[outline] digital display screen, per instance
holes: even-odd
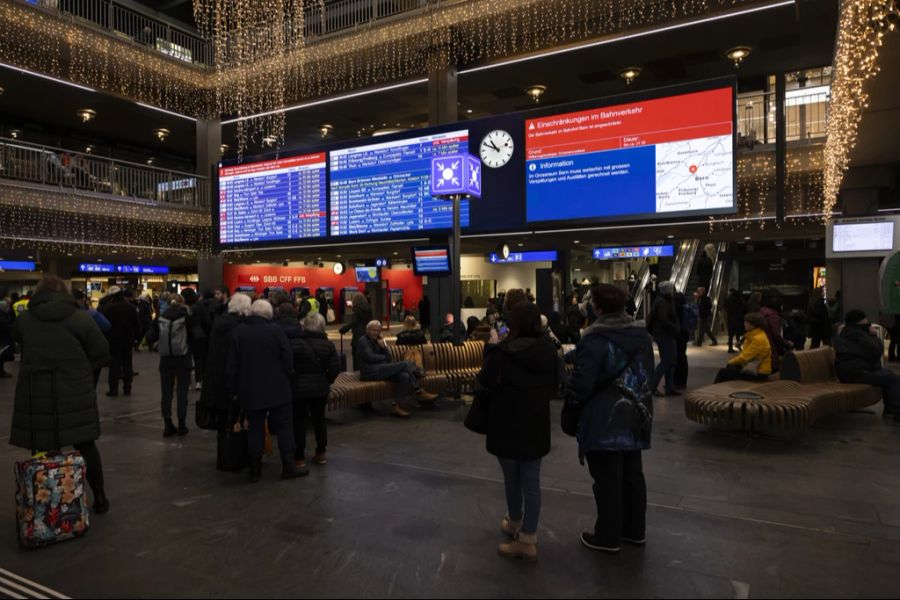
[[[552,262],[558,260],[558,251],[529,251],[527,252],[511,252],[508,258],[504,259],[497,253],[490,253],[488,257],[489,262],[496,264],[536,262]]]
[[[356,281],[359,283],[376,283],[380,281],[378,269],[377,267],[356,267]]]
[[[90,263],[83,263],[79,265],[79,272],[86,273],[116,273],[116,266],[112,264]]]
[[[452,228],[452,203],[432,197],[430,189],[431,157],[468,151],[468,130],[460,130],[359,146],[330,152],[330,197],[331,201],[330,230],[332,236],[364,235],[431,230],[444,230]],[[463,228],[469,225],[468,201],[463,201],[461,208],[461,220]]]
[[[86,273],[97,273],[106,274],[110,273],[127,274],[159,274],[163,275],[169,273],[169,267],[165,266],[135,265],[121,265],[98,263],[83,263],[79,265],[79,272]]]
[[[592,257],[596,260],[610,260],[635,258],[674,257],[674,245],[659,245],[657,246],[614,247],[610,248],[594,248]]]
[[[432,247],[421,247],[413,248],[413,266],[415,275],[438,275],[449,274],[451,271],[450,267],[449,246],[434,246]]]
[[[8,261],[0,260],[0,271],[8,271],[12,270],[27,271],[34,271],[36,267],[36,263],[32,261]]]
[[[734,173],[734,87],[723,87],[714,89],[525,120],[526,152],[526,221],[535,222],[614,218],[638,216],[726,212],[735,206]]]
[[[219,239],[222,244],[315,238],[327,235],[326,220],[326,156],[324,152],[219,168]]]
[[[893,249],[894,233],[894,221],[881,221],[879,222],[845,223],[835,223],[833,227],[832,246],[833,252],[868,252],[889,251]]]

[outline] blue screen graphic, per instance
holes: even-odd
[[[375,283],[379,282],[379,275],[377,267],[356,267],[356,279],[358,283]]]
[[[449,247],[445,246],[438,247],[421,247],[413,249],[413,259],[414,273],[417,275],[440,274],[447,274],[451,271],[450,266]]]
[[[30,271],[34,271],[36,266],[35,262],[31,261],[4,261],[0,260],[0,271],[11,270]]]
[[[489,262],[496,264],[511,263],[540,262],[551,262],[559,260],[557,251],[530,251],[526,252],[512,252],[507,259],[503,259],[498,253],[490,253],[488,257]]]
[[[674,256],[674,245],[659,245],[657,246],[619,247],[601,248],[594,248],[592,257],[596,260],[611,260],[637,258],[670,257]]]
[[[361,235],[429,230],[444,230],[452,228],[452,203],[430,196],[431,157],[468,150],[468,130],[462,130],[332,151],[330,155],[330,231],[333,236]],[[463,201],[461,209],[461,221],[463,228],[469,225],[469,201]]]

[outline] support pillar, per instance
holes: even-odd
[[[785,215],[786,169],[786,120],[785,116],[786,86],[785,73],[779,73],[776,77],[776,139],[775,148],[776,170],[776,223],[780,225],[784,223]]]
[[[214,196],[216,187],[212,184],[215,180],[217,166],[221,156],[222,130],[220,120],[210,120],[198,119],[196,126],[196,173],[201,176],[208,177],[211,183],[208,187],[209,193],[208,203],[212,211],[217,205]],[[223,262],[221,256],[217,254],[198,257],[198,265],[199,287],[201,293],[214,288],[223,284]],[[211,235],[217,236],[218,232],[214,230]]]

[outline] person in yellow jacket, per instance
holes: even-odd
[[[13,311],[16,317],[20,317],[28,309],[28,305],[31,299],[31,295],[30,293],[25,296],[13,304]]]
[[[766,381],[772,373],[772,353],[771,346],[765,331],[765,318],[758,313],[749,313],[744,318],[745,336],[742,351],[739,355],[731,359],[726,367],[720,370],[716,378],[715,383],[735,380]],[[745,371],[744,367],[757,362],[756,372]]]

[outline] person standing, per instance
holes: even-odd
[[[214,323],[217,318],[228,313],[228,307],[230,296],[230,289],[226,286],[223,285],[216,287],[214,294],[214,300],[210,314],[211,319]]]
[[[133,373],[133,345],[140,330],[140,323],[137,310],[133,304],[128,301],[121,287],[111,286],[101,306],[101,311],[111,324],[111,329],[106,333],[109,344],[110,360],[108,377],[109,389],[106,395],[110,397],[118,397],[119,381],[123,381],[123,392],[125,396],[130,396],[132,391]]]
[[[656,367],[651,386],[654,396],[680,396],[675,387],[675,368],[677,364],[677,354],[678,338],[681,334],[680,320],[677,314],[674,303],[674,284],[669,281],[664,281],[658,285],[658,292],[652,306],[648,328],[659,350],[660,360]],[[665,376],[665,394],[659,392],[659,383]]]
[[[317,288],[315,296],[318,303],[318,310],[322,317],[326,320],[327,325],[327,320],[328,302],[327,297],[323,289]]]
[[[713,347],[717,345],[717,341],[712,330],[713,306],[712,300],[709,297],[706,288],[701,286],[696,290],[697,302],[699,309],[700,323],[698,329],[698,336],[695,344],[699,347],[703,346],[703,341],[706,336],[710,338]]]
[[[824,297],[824,292],[823,288],[817,288],[812,290],[808,304],[806,317],[808,322],[811,341],[810,348],[813,349],[819,348],[823,343],[829,347],[831,344],[831,336],[832,322],[830,318],[828,306]]]
[[[112,327],[108,319],[101,313],[92,307],[89,299],[82,290],[73,290],[72,294],[79,306],[88,312],[100,329],[102,333],[106,334]],[[95,368],[93,372],[95,388],[98,384],[102,369],[106,365],[102,365]]]
[[[289,480],[308,475],[308,471],[298,471],[293,463],[296,447],[293,430],[292,392],[290,375],[293,368],[293,357],[288,339],[282,329],[272,321],[273,313],[272,305],[266,300],[257,300],[251,305],[250,314],[233,334],[228,358],[226,387],[229,396],[236,397],[249,423],[248,440],[248,449],[251,461],[249,475],[251,483],[257,483],[261,478],[266,422],[272,435],[277,437],[282,464],[282,480]]]
[[[419,320],[424,331],[429,331],[431,326],[430,301],[428,295],[423,295],[422,299],[418,302]]]
[[[841,383],[852,383],[872,385],[882,389],[884,409],[883,417],[893,417],[895,423],[900,424],[900,376],[882,366],[884,351],[884,344],[875,334],[868,319],[862,310],[849,310],[846,314],[844,327],[836,339],[834,348],[836,353],[835,371]]]
[[[192,347],[192,354],[196,385],[195,390],[202,390],[205,364],[208,346],[208,341],[212,326],[207,300],[211,300],[213,294],[207,293],[202,300],[192,288],[186,288],[182,293],[184,304],[191,316],[191,327],[190,336]]]
[[[687,353],[688,346],[699,323],[699,312],[697,306],[692,302],[688,302],[684,294],[680,292],[676,292],[673,297],[676,313],[679,317],[680,333],[678,337],[676,351],[677,355],[674,376],[676,390],[686,390],[689,374],[689,365]]]
[[[80,308],[63,280],[54,276],[45,276],[39,284],[28,309],[17,319],[13,328],[13,341],[19,344],[22,354],[13,409],[10,444],[30,451],[55,451],[70,445],[82,454],[86,464],[86,476],[93,493],[93,510],[95,514],[103,514],[109,511],[109,501],[106,496],[101,456],[95,444],[101,435],[96,393],[92,372],[110,359],[108,342],[88,313]]]
[[[209,341],[209,349],[205,370],[207,384],[202,388],[199,402],[209,410],[214,411],[220,437],[224,434],[227,428],[235,423],[238,417],[233,395],[229,395],[226,388],[228,354],[234,332],[249,314],[252,301],[248,295],[236,292],[229,300],[226,313],[215,319]]]
[[[750,295],[746,304],[746,313],[758,313],[762,308],[762,292],[752,292]]]
[[[344,336],[348,331],[352,332],[351,345],[354,370],[360,371],[358,356],[358,350],[359,342],[366,337],[366,331],[368,323],[372,320],[372,310],[364,294],[360,293],[355,293],[351,300],[353,310],[350,321],[339,329],[340,334]]]
[[[715,251],[715,247],[711,244],[707,244],[701,251],[696,264],[696,270],[699,284],[701,287],[708,288],[711,282],[714,267],[713,262],[709,255],[710,251]]]
[[[508,308],[510,319],[510,335],[500,343],[486,346],[484,364],[477,377],[478,383],[491,391],[486,444],[487,451],[498,459],[504,476],[507,512],[501,523],[501,530],[513,540],[498,547],[501,556],[532,561],[537,560],[537,536],[541,504],[540,468],[543,457],[549,454],[551,447],[550,420],[550,401],[560,386],[562,369],[555,345],[542,330],[540,309],[532,302],[520,302]]]
[[[748,314],[746,305],[739,290],[732,288],[725,304],[728,334],[728,354],[736,353],[742,346],[742,336],[744,324],[744,315]],[[734,350],[736,345],[738,350]]]
[[[792,349],[793,345],[784,338],[783,333],[783,326],[782,309],[783,303],[780,296],[773,295],[764,302],[764,306],[760,309],[759,314],[766,320],[765,329],[772,352],[772,373],[780,372],[781,360],[785,353]]]
[[[11,374],[7,373],[4,366],[6,362],[13,362],[15,355],[15,347],[12,340],[12,331],[14,322],[9,302],[5,300],[0,300],[0,378],[12,378]]]
[[[618,554],[622,541],[643,547],[646,540],[647,489],[642,467],[642,451],[650,449],[653,409],[650,381],[654,371],[652,342],[642,323],[625,314],[626,293],[614,286],[602,285],[594,289],[592,302],[598,318],[594,325],[588,328],[576,350],[575,368],[567,386],[566,405],[579,414],[577,438],[581,463],[586,459],[594,482],[593,489],[597,510],[597,518],[593,532],[582,532],[581,543],[590,549]]]
[[[31,298],[31,293],[29,290],[23,297],[16,299],[12,306],[14,317],[17,318],[21,316],[28,308]]]
[[[193,319],[184,304],[184,298],[178,294],[171,296],[169,307],[154,323],[147,337],[150,344],[158,343],[160,382],[161,380],[161,411],[164,422],[164,437],[185,436],[189,432],[186,424],[191,371],[193,360],[190,334],[193,329]],[[177,388],[177,407],[178,427],[174,425],[172,418],[173,393]]]
[[[319,312],[319,305],[318,300],[310,295],[310,291],[305,287],[301,292],[301,301],[299,307],[299,318],[303,319],[310,314]]]

